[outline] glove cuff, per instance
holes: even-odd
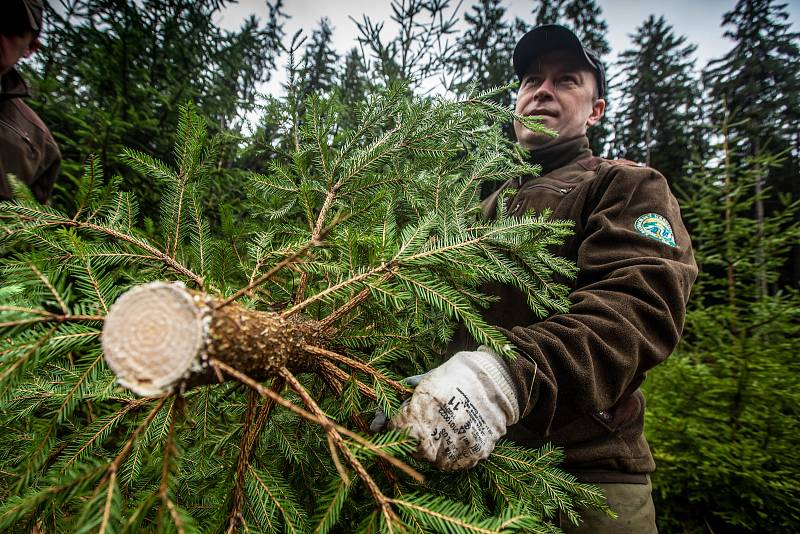
[[[496,354],[491,348],[481,345],[477,351],[471,353],[471,360],[478,365],[480,369],[488,375],[497,386],[501,393],[508,399],[512,413],[508,414],[509,418],[508,424],[509,426],[515,423],[519,420],[520,412],[519,401],[517,397],[516,390],[510,369],[504,358]]]

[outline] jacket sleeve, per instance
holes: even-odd
[[[61,157],[60,152],[54,142],[47,149],[47,157],[43,164],[44,166],[33,182],[30,187],[36,199],[43,204],[47,202],[53,191],[54,185],[60,171],[61,161]]]
[[[25,105],[26,114],[31,123],[35,125],[40,152],[40,158],[36,172],[30,187],[35,197],[40,203],[45,204],[53,192],[54,184],[60,172],[62,157],[58,146],[49,129],[33,111]]]
[[[579,272],[569,311],[528,326],[519,326],[503,332],[526,354],[511,365],[523,404],[520,408],[527,427],[540,430],[543,435],[579,417],[610,409],[624,396],[637,388],[645,372],[664,360],[673,350],[681,335],[689,292],[697,274],[689,237],[681,219],[679,207],[663,176],[650,168],[602,164],[593,185],[597,187],[587,213],[577,260]],[[664,220],[672,227],[673,246],[668,232],[654,233],[652,222]]]

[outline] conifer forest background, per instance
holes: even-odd
[[[408,454],[414,446],[399,432],[371,435],[365,429],[377,406],[390,413],[409,391],[399,380],[435,366],[457,321],[502,353],[504,344],[475,311],[487,301],[477,288],[487,280],[511,281],[527,291],[530,304],[543,315],[564,310],[564,291],[549,277],[574,275],[573,267],[545,253],[569,228],[531,216],[475,225],[471,206],[507,178],[530,170],[513,147],[511,51],[520,35],[538,23],[565,23],[606,60],[611,52],[602,10],[594,0],[540,0],[525,20],[511,18],[501,0],[468,0],[458,9],[447,0],[392,0],[395,34],[377,21],[352,13],[357,36],[346,55],[335,51],[328,20],[302,34],[286,35],[282,0],[267,2],[267,18],[249,18],[234,32],[217,25],[227,0],[60,0],[46,9],[45,45],[22,70],[35,95],[29,102],[53,132],[64,156],[61,176],[47,208],[24,199],[0,208],[0,526],[4,531],[347,532],[557,532],[556,517],[572,518],[580,506],[603,507],[595,488],[573,481],[558,469],[559,450],[525,451],[505,442],[481,467],[457,475],[432,472]],[[594,154],[646,163],[665,174],[681,204],[700,269],[680,346],[646,381],[646,434],[659,467],[652,477],[659,530],[666,533],[797,532],[800,520],[800,34],[793,32],[785,4],[772,0],[738,0],[712,29],[728,36],[731,48],[703,66],[693,58],[696,47],[662,17],[651,16],[630,30],[630,46],[618,52],[606,118],[589,133]],[[129,286],[170,279],[252,308],[318,321],[317,371],[293,369],[255,381],[214,366],[217,382],[167,396],[141,398],[119,387],[103,360],[98,337],[107,308]],[[258,94],[284,61],[290,66],[279,94]]]

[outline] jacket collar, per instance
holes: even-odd
[[[566,139],[555,144],[539,149],[534,149],[530,151],[530,159],[531,163],[541,165],[542,169],[541,176],[547,174],[554,170],[584,159],[592,157],[592,153],[589,147],[589,141],[587,136],[583,135],[577,137]]]
[[[22,77],[16,69],[12,69],[0,78],[0,100],[23,97],[29,96],[29,90],[27,85]]]

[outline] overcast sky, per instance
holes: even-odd
[[[710,59],[719,57],[730,48],[730,43],[723,38],[720,24],[723,14],[735,6],[736,0],[599,0],[599,4],[609,28],[609,39],[612,49],[612,56],[629,47],[629,35],[651,14],[664,16],[675,29],[676,33],[685,35],[690,42],[698,45],[697,53],[698,65],[702,66]],[[348,17],[359,19],[365,14],[375,21],[389,20],[391,14],[390,0],[329,0],[325,2],[313,0],[285,0],[285,13],[291,17],[285,24],[286,35],[290,37],[297,30],[302,28],[307,35],[316,27],[322,17],[328,17],[334,28],[334,43],[340,53],[345,52],[355,44],[356,26]],[[265,0],[241,0],[236,4],[231,6],[221,22],[226,27],[237,27],[245,15],[252,13],[266,18]],[[528,22],[533,23],[532,9],[539,4],[533,0],[506,0],[508,17],[519,17]],[[800,31],[800,0],[787,0],[788,10],[795,31]],[[464,0],[459,18],[463,21],[463,12],[469,10],[474,1]],[[451,0],[454,6],[458,0]]]

